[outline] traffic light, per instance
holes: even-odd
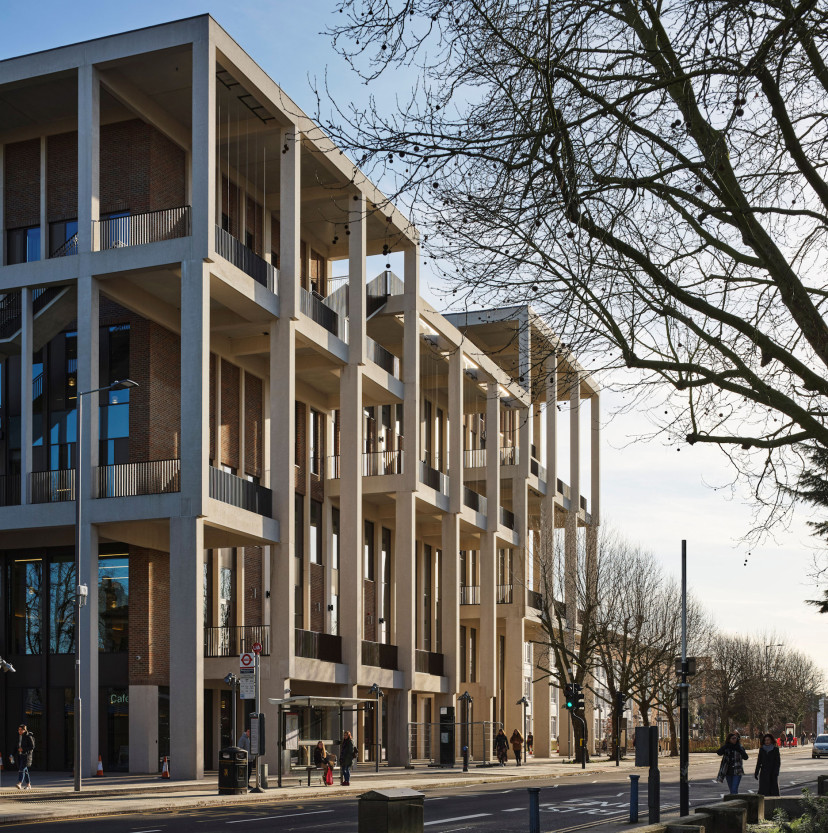
[[[620,692],[616,692],[616,709],[619,714],[625,711],[626,703],[628,696],[626,693],[618,691]]]
[[[566,683],[564,689],[566,710],[573,710],[575,707],[574,703],[575,701],[575,691],[573,683]]]
[[[572,710],[579,711],[584,708],[584,697],[581,684],[573,683],[573,703]]]

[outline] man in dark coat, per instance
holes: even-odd
[[[20,724],[18,730],[19,737],[17,758],[19,779],[16,786],[20,790],[26,790],[31,789],[31,784],[29,768],[32,764],[32,756],[34,748],[34,741],[33,736],[29,733],[25,724]]]
[[[781,762],[780,753],[772,734],[768,733],[763,736],[762,745],[759,750],[755,773],[755,778],[759,780],[758,793],[764,796],[780,796],[778,780]]]

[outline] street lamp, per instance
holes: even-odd
[[[380,699],[384,697],[384,693],[377,683],[373,683],[370,689],[370,693],[374,694],[376,698],[375,727],[376,745],[377,746],[375,758],[375,771],[379,772],[379,764],[381,753],[381,740],[380,736],[381,722],[381,710]]]
[[[6,673],[10,672],[14,673],[16,670],[11,663],[7,662],[0,656],[0,668],[4,673],[4,678]],[[0,785],[1,787],[2,771],[2,757],[3,753],[1,748],[0,751]],[[5,724],[3,727],[3,737],[4,739],[3,748],[5,748]]]
[[[104,391],[126,389],[138,386],[138,382],[129,379],[115,381],[109,385],[86,391],[77,391],[76,449],[75,462],[75,570],[76,585],[75,606],[75,681],[74,716],[74,791],[81,792],[82,782],[82,745],[81,736],[82,726],[80,686],[81,675],[80,630],[80,611],[87,604],[89,588],[80,581],[82,538],[81,530],[83,487],[83,397]]]
[[[240,681],[239,676],[231,672],[226,675],[223,680],[232,690],[231,705],[231,745],[235,746],[236,742],[236,708],[237,692],[240,685]]]
[[[473,701],[473,699],[467,690],[457,698],[465,703],[465,722],[466,734],[464,746],[466,746],[468,750],[471,750],[471,712]],[[467,756],[464,759],[464,770],[467,769]]]
[[[523,736],[524,740],[523,747],[523,763],[527,764],[527,747],[528,745],[526,741],[527,735],[527,709],[530,703],[525,694],[515,705],[523,705]]]

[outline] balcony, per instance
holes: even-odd
[[[20,505],[21,501],[20,487],[21,483],[21,479],[20,475],[5,475],[0,477],[0,506],[9,506]]]
[[[278,273],[274,267],[226,231],[219,226],[216,226],[215,247],[216,253],[232,264],[273,293],[277,293]]]
[[[543,598],[539,592],[531,590],[527,588],[527,596],[526,603],[528,607],[541,611],[544,609]]]
[[[400,362],[399,358],[370,338],[366,336],[366,350],[367,358],[382,369],[396,378],[400,380]]]
[[[182,206],[168,209],[116,216],[97,221],[99,247],[101,251],[187,237],[191,234],[190,227],[190,206]]]
[[[204,658],[237,656],[242,653],[251,652],[253,644],[258,643],[262,646],[261,655],[270,656],[269,633],[270,627],[266,625],[247,625],[243,626],[204,627]]]
[[[460,604],[463,605],[469,604],[474,605],[480,605],[480,589],[479,585],[460,585]]]
[[[515,530],[515,516],[513,512],[503,507],[499,507],[499,521],[501,525],[511,530]]]
[[[29,476],[30,503],[37,504],[70,501],[75,500],[75,469],[65,469],[61,470],[33,472]]]
[[[56,258],[74,255],[78,254],[78,235],[77,232],[73,235],[51,253],[50,258]]]
[[[518,465],[519,459],[518,447],[500,447],[500,462],[501,466],[514,466]]]
[[[442,676],[444,672],[444,658],[442,653],[431,652],[419,649],[415,651],[415,671],[417,672],[430,674],[436,676]]]
[[[420,482],[427,486],[436,490],[445,496],[449,495],[449,479],[447,475],[437,470],[432,468],[424,461],[420,461],[420,470],[419,474]]]
[[[180,459],[171,459],[136,463],[120,464],[97,467],[97,485],[96,498],[126,497],[155,494],[175,493],[180,491]]]
[[[372,315],[386,303],[389,296],[404,294],[404,284],[393,272],[386,270],[381,273],[366,285],[366,311],[368,318]]]
[[[403,453],[400,449],[389,451],[367,452],[362,454],[362,476],[376,476],[398,474],[403,474]]]
[[[463,501],[464,505],[481,514],[487,514],[487,498],[467,487],[463,486]]]
[[[342,640],[341,636],[299,629],[295,629],[295,656],[310,659],[334,663],[342,663]]]
[[[547,474],[546,468],[534,457],[530,461],[530,469],[532,474],[536,476],[540,480],[546,482]]]
[[[214,467],[210,465],[209,478],[209,497],[239,508],[267,517],[272,517],[272,491],[265,487]]]
[[[496,596],[496,604],[511,604],[513,600],[513,584],[505,584],[503,585],[497,585]]]
[[[482,468],[486,466],[486,449],[466,449],[464,452],[464,468]]]
[[[310,292],[300,287],[300,312],[317,323],[330,333],[346,343],[348,342],[348,320],[326,305],[322,296],[315,292]]]
[[[398,656],[398,651],[397,646],[392,644],[372,642],[363,640],[362,645],[361,654],[362,664],[368,666],[378,667],[391,670],[397,670]]]

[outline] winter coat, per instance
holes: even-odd
[[[350,738],[343,740],[340,751],[340,767],[347,769],[351,767],[354,759],[354,745],[352,739]]]
[[[760,747],[754,776],[759,779],[758,794],[765,796],[780,796],[778,780],[781,762],[780,753],[778,747],[774,746],[769,752]]]
[[[499,734],[495,736],[494,742],[495,750],[496,751],[506,750],[508,746],[508,737],[504,734]]]
[[[515,730],[510,738],[511,746],[512,744],[513,751],[518,752],[522,751],[523,742],[523,738],[519,731]]]
[[[322,749],[315,747],[313,757],[314,766],[320,768],[327,764],[327,753]]]
[[[22,751],[18,753],[18,764],[24,763],[26,767],[32,767],[32,758],[34,747],[34,743],[33,736],[28,732],[23,733],[25,734],[19,736],[18,747]]]
[[[724,771],[723,775],[743,775],[744,773],[742,761],[748,759],[748,755],[741,743],[731,744],[727,742],[720,747],[716,754],[723,756],[722,767]]]

